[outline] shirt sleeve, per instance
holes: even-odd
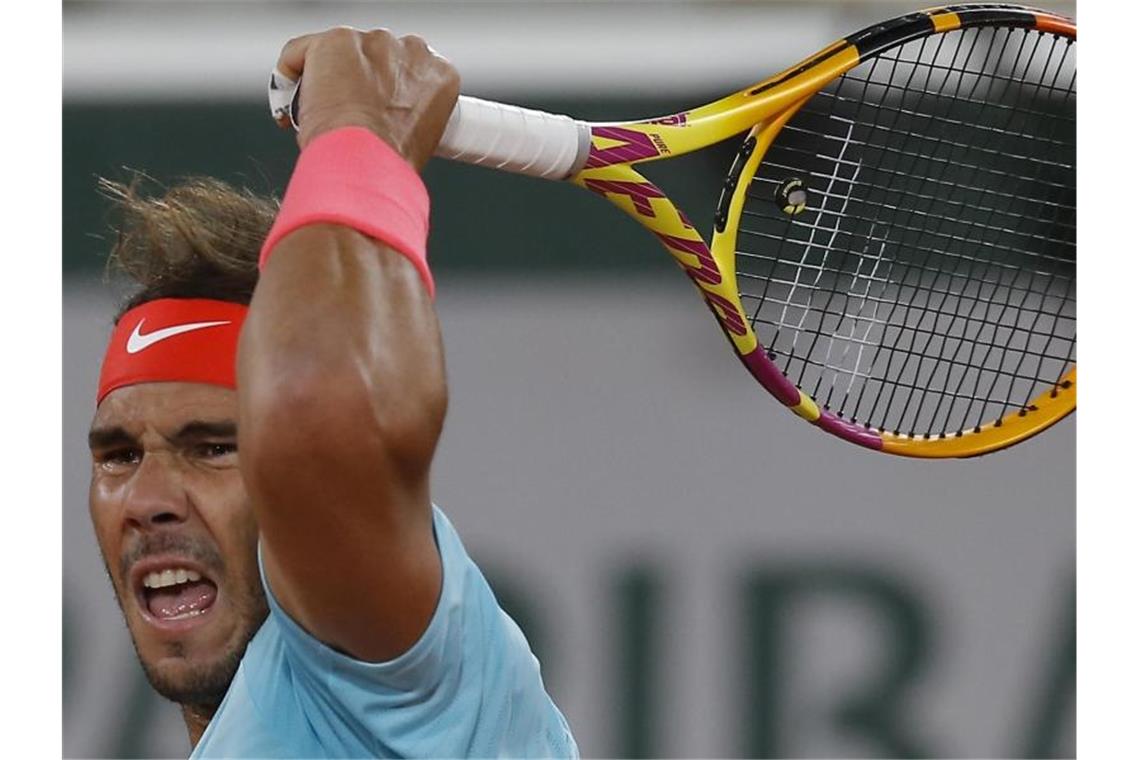
[[[577,752],[564,719],[544,689],[538,663],[518,626],[499,606],[486,580],[467,554],[449,520],[433,506],[433,529],[441,560],[443,580],[439,601],[424,633],[404,654],[384,662],[368,663],[334,650],[307,632],[281,608],[266,579],[259,546],[259,566],[270,609],[270,622],[279,628],[284,659],[290,670],[298,706],[319,742],[331,755],[354,755],[363,750],[373,756],[576,756]]]

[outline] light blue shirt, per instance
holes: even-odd
[[[433,507],[435,537],[442,561],[443,579],[440,601],[422,637],[407,652],[388,662],[366,663],[335,651],[306,632],[281,609],[261,571],[271,614],[250,643],[225,698],[190,757],[385,757],[577,757],[578,751],[566,721],[544,689],[538,662],[517,625],[499,606],[484,577],[467,554],[453,526],[439,509]]]

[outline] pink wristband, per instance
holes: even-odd
[[[410,164],[376,134],[363,127],[349,126],[321,134],[312,140],[300,154],[276,219],[261,249],[259,266],[264,268],[274,246],[284,237],[300,227],[317,223],[330,223],[348,226],[382,242],[410,259],[419,272],[430,295],[434,298],[434,284],[426,259],[429,206],[428,194],[420,177]]]

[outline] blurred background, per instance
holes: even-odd
[[[758,389],[741,369],[690,285],[651,236],[600,199],[571,187],[435,161],[426,170],[434,206],[430,245],[447,356],[451,406],[434,472],[433,497],[448,513],[502,601],[525,630],[542,662],[547,686],[570,721],[584,756],[873,756],[1044,757],[1074,755],[1075,652],[1074,565],[1075,417],[1014,449],[976,460],[926,463],[888,458],[847,445],[799,421]],[[85,442],[101,355],[122,288],[102,275],[113,232],[95,177],[125,178],[135,168],[166,184],[188,174],[212,174],[266,193],[281,194],[296,153],[294,141],[268,121],[264,84],[280,45],[291,36],[342,24],[420,34],[460,68],[466,93],[605,121],[656,115],[703,103],[773,73],[854,30],[929,2],[460,3],[172,2],[64,2],[63,166],[64,435],[63,742],[67,757],[176,757],[191,750],[177,708],[152,694],[135,659],[85,514],[88,461]],[[648,173],[707,231],[718,188],[736,146],[729,144]],[[1072,16],[1072,3],[1041,3]]]

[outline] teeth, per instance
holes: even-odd
[[[201,579],[201,574],[192,570],[181,568],[169,568],[161,571],[155,571],[147,574],[143,580],[144,587],[152,589],[162,588],[189,582],[195,582]]]

